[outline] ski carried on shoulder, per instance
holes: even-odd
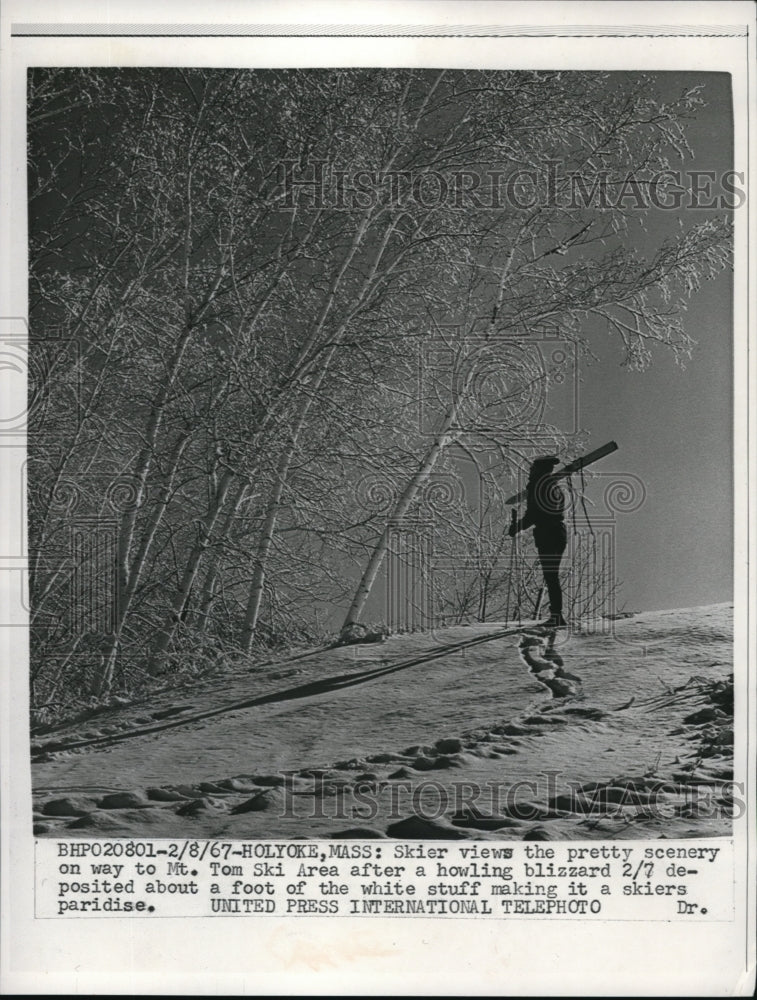
[[[574,460],[566,465],[563,469],[557,471],[552,474],[554,479],[560,479],[579,471],[589,465],[612,453],[618,449],[617,442],[611,441],[587,454]],[[526,498],[526,490],[524,489],[506,500],[506,505],[512,505],[520,503]]]

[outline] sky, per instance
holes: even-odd
[[[723,602],[732,600],[733,561],[732,274],[727,271],[703,286],[691,299],[685,321],[686,332],[697,342],[691,359],[682,370],[670,354],[660,348],[647,372],[631,372],[620,367],[621,349],[607,337],[593,337],[592,346],[600,361],[584,369],[580,415],[582,426],[591,433],[591,447],[615,439],[620,449],[597,468],[637,475],[645,484],[646,500],[637,512],[618,515],[616,531],[616,575],[621,584],[617,607],[643,611]],[[732,131],[730,77],[724,74],[659,73],[660,86],[675,94],[685,86],[702,83],[708,104],[690,124],[689,138],[696,157],[684,167],[721,172],[732,167]],[[650,236],[662,235],[673,221],[678,226],[677,213],[653,212],[649,224]],[[681,223],[689,224],[694,213],[689,209]]]

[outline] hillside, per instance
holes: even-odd
[[[382,643],[335,648],[228,676],[180,693],[168,692],[148,703],[128,705],[36,736],[32,746],[35,834],[42,836],[129,836],[252,839],[303,837],[358,837],[556,839],[680,837],[730,834],[732,762],[732,606],[718,606],[646,613],[614,622],[588,623],[571,635],[548,636],[542,628],[492,623],[393,637]]]

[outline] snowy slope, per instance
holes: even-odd
[[[314,836],[560,838],[728,835],[730,831],[732,760],[732,608],[722,606],[647,613],[601,626],[557,635],[550,660],[547,635],[537,629],[488,624],[392,638],[381,644],[338,648],[226,678],[210,686],[132,706],[35,737],[32,750],[36,832],[43,836],[185,836],[245,839]],[[568,680],[554,697],[555,673]]]

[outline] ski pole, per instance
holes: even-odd
[[[511,593],[513,589],[513,579],[514,556],[516,543],[514,530],[517,522],[517,515],[514,507],[511,511],[511,537],[510,556],[506,602],[505,617],[506,622],[510,622],[510,603]]]

